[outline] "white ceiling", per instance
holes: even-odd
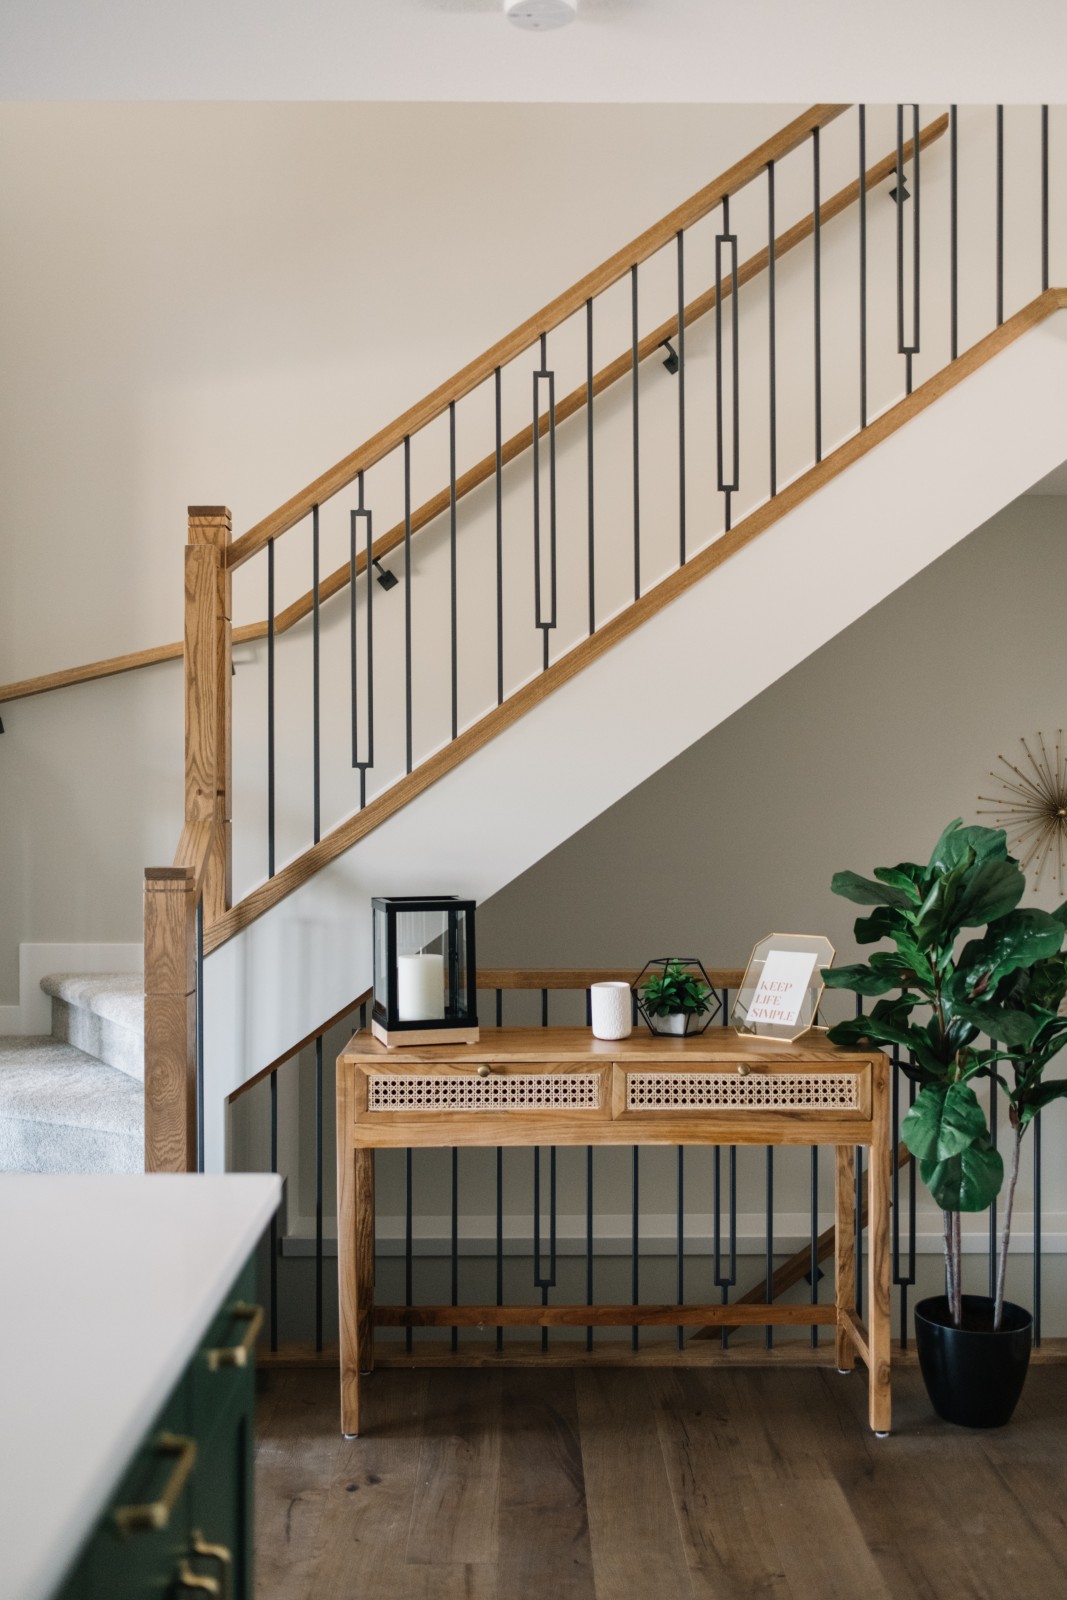
[[[800,101],[1067,103],[1067,4],[1062,0],[969,0],[898,0],[876,7],[868,0],[588,0],[579,0],[579,21],[553,33],[523,33],[503,19],[502,0],[2,0],[0,7],[0,99],[438,100],[793,103]]]

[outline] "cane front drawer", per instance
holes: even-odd
[[[355,1074],[354,1118],[365,1127],[403,1123],[447,1123],[453,1118],[493,1119],[515,1115],[598,1119],[611,1117],[611,1064],[578,1069],[543,1063],[524,1063],[520,1066],[482,1062],[473,1066],[416,1064],[396,1071],[364,1066]]]
[[[679,1070],[618,1066],[614,1099],[615,1120],[694,1115],[721,1116],[735,1114],[742,1118],[764,1113],[808,1115],[863,1119],[870,1116],[870,1067],[864,1066],[850,1070],[810,1069],[800,1066],[781,1071],[763,1067],[753,1068],[743,1063],[716,1063]]]

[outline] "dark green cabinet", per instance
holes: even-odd
[[[57,1600],[252,1600],[254,1341],[261,1317],[254,1303],[254,1266],[249,1263],[223,1304],[175,1390],[153,1422]]]

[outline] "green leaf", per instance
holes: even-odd
[[[856,919],[854,926],[854,936],[858,944],[865,945],[890,937],[896,938],[901,933],[910,928],[910,920],[907,914],[897,909],[886,906],[881,906],[874,910],[869,917]]]
[[[1003,1006],[957,1003],[954,1008],[956,1015],[962,1018],[1001,1043],[1014,1049],[1029,1051],[1036,1035],[1045,1020],[1042,1015]]]
[[[1058,954],[1064,937],[1064,927],[1045,911],[1034,908],[1013,911],[991,922],[982,938],[969,941],[959,955],[956,978],[951,985],[953,993],[969,1000],[991,990],[1004,978],[1016,970],[1033,966],[1036,962]]]
[[[996,1197],[1003,1183],[1004,1170],[1002,1158],[987,1137],[958,1154],[942,1160],[925,1160],[920,1162],[920,1174],[936,1202],[944,1211],[978,1212],[986,1210]]]
[[[961,887],[954,909],[955,921],[962,927],[980,926],[1003,917],[1017,906],[1025,890],[1025,877],[1016,861],[1011,860],[977,863]]]
[[[975,863],[973,852],[968,851],[954,867],[935,880],[915,920],[914,936],[918,944],[925,948],[935,944],[953,940],[960,925],[954,913],[965,878]]]
[[[1024,1129],[1043,1108],[1061,1098],[1067,1098],[1067,1080],[1061,1079],[1039,1084],[1035,1089],[1028,1092],[1020,1107],[1020,1119]]]
[[[991,860],[1004,860],[1008,856],[1005,831],[978,826],[962,827],[962,819],[955,819],[943,832],[930,858],[929,868],[940,874],[947,873],[956,867],[969,851],[974,851],[974,860],[980,863]]]
[[[887,906],[899,909],[908,909],[914,906],[914,896],[894,886],[881,884],[848,871],[834,873],[831,882],[832,892],[859,904],[864,905]]]
[[[879,973],[863,963],[844,967],[823,969],[821,974],[827,987],[850,989],[857,993],[870,996],[882,996],[901,986],[896,973]]]
[[[920,904],[922,896],[917,885],[921,880],[923,869],[916,867],[908,862],[894,868],[874,868],[874,877],[882,883],[902,890],[912,904],[916,906]]]
[[[968,1149],[987,1132],[985,1116],[973,1090],[966,1084],[953,1083],[948,1085],[932,1085],[922,1089],[902,1122],[901,1137],[913,1155],[922,1160],[943,1161]]]

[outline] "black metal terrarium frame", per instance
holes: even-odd
[[[722,999],[701,962],[695,958],[672,957],[654,958],[647,963],[631,987],[637,1009],[652,1033],[662,1037],[676,1032],[657,1025],[665,1019],[654,1015],[642,999],[642,991],[647,975],[657,971],[664,974],[669,966],[678,966],[694,976],[699,976],[709,991],[706,1017],[703,1021],[704,1013],[690,1012],[681,1013],[685,1018],[684,1035],[699,1035],[705,1031],[722,1011]]]

